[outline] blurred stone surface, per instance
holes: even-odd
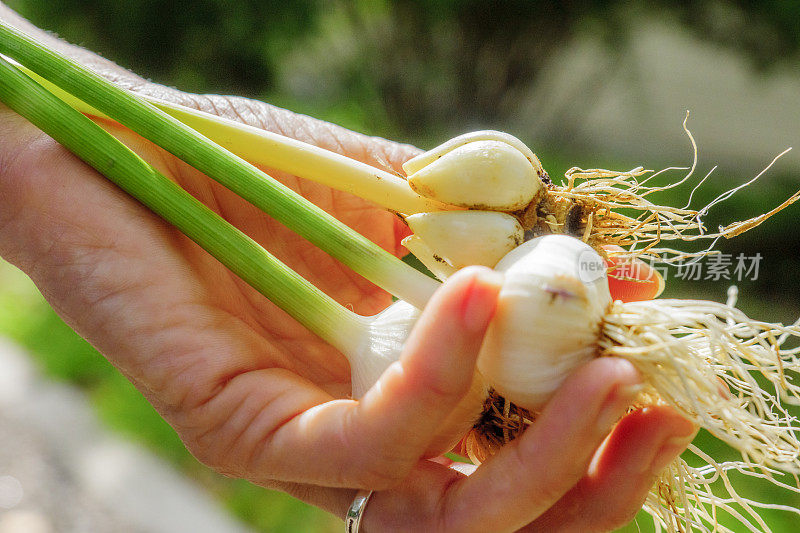
[[[67,386],[47,381],[37,374],[25,354],[0,338],[0,533],[246,533],[247,529],[228,516],[215,501],[166,463],[139,448],[114,437],[100,426],[86,400],[80,392]]]
[[[586,167],[598,155],[588,156],[589,152],[609,157],[629,159],[651,168],[666,163],[684,165],[691,163],[692,151],[681,124],[688,109],[692,112],[687,124],[697,141],[702,169],[719,164],[718,174],[729,172],[736,176],[754,175],[788,146],[796,148],[779,159],[765,180],[781,172],[795,174],[800,170],[800,71],[791,62],[761,73],[739,53],[696,38],[669,19],[660,16],[629,19],[630,34],[621,57],[613,57],[597,35],[587,34],[553,56],[539,83],[521,99],[520,109],[507,127],[531,141],[535,152],[538,139],[584,153],[585,160],[573,162]]]

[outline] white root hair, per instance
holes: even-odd
[[[800,321],[790,326],[752,320],[735,307],[736,291],[731,290],[728,303],[686,300],[660,300],[611,304],[602,323],[598,355],[621,357],[634,363],[647,383],[635,407],[668,404],[742,454],[740,460],[719,463],[694,445],[688,448],[704,466],[694,467],[680,457],[665,470],[654,485],[643,508],[653,519],[656,530],[674,533],[692,531],[739,532],[743,528],[752,532],[771,531],[757,511],[761,509],[779,509],[800,515],[799,508],[754,501],[736,492],[733,481],[740,477],[759,479],[800,495],[800,422],[787,406],[800,404]],[[687,126],[688,112],[682,125],[694,151],[691,167],[671,167],[655,173],[640,166],[629,171],[571,168],[561,185],[550,185],[544,195],[516,214],[529,238],[548,233],[568,233],[583,240],[606,258],[616,257],[615,267],[637,258],[669,264],[713,254],[718,239],[731,238],[755,227],[800,198],[800,190],[767,213],[708,232],[702,219],[711,209],[760,178],[788,149],[777,155],[758,175],[718,196],[703,208],[690,207],[695,193],[717,168],[713,168],[695,184],[684,207],[662,206],[652,200],[654,194],[686,184],[697,170],[697,145]],[[488,402],[482,420],[465,439],[461,451],[479,464],[533,423],[536,415],[497,396]],[[689,242],[707,239],[710,244],[699,252],[682,252],[669,247],[676,241]],[[655,178],[675,170],[687,172],[678,180],[666,185],[654,185]],[[618,245],[623,251],[607,251],[606,245]]]
[[[797,475],[800,471],[800,421],[786,409],[786,405],[800,405],[800,347],[787,347],[788,340],[800,338],[800,324],[787,326],[753,320],[731,305],[705,301],[679,300],[655,300],[644,302],[613,303],[605,317],[600,344],[602,355],[622,357],[632,362],[641,373],[647,386],[645,404],[667,403],[741,453],[742,460],[720,464],[694,446],[689,449],[707,464],[700,468],[693,468],[679,458],[663,474],[652,490],[645,507],[658,526],[671,531],[732,531],[718,523],[718,513],[725,512],[750,531],[770,531],[755,509],[776,508],[800,514],[796,508],[755,502],[738,495],[728,475],[732,470],[747,476],[763,479],[784,488],[800,493]],[[779,481],[777,476],[792,476],[793,485]]]
[[[709,177],[717,167],[712,168],[692,190],[687,204],[683,208],[659,205],[648,198],[653,194],[683,185],[691,178],[697,168],[697,145],[687,125],[688,111],[682,126],[692,145],[693,159],[690,167],[670,167],[654,173],[641,167],[626,171],[572,168],[565,173],[566,183],[549,189],[543,210],[555,214],[543,219],[537,219],[539,227],[533,233],[566,231],[569,225],[564,221],[575,205],[581,208],[581,225],[584,229],[583,240],[600,251],[603,245],[619,245],[628,252],[613,255],[632,258],[648,258],[659,262],[672,263],[688,258],[704,256],[713,253],[714,245],[719,238],[731,238],[755,227],[800,198],[800,190],[767,213],[722,227],[717,232],[708,232],[702,220],[710,209],[756,181],[770,169],[790,148],[780,153],[755,177],[721,194],[710,203],[699,209],[689,208],[695,192]],[[689,253],[658,245],[664,241],[689,241],[708,240],[712,242],[704,251]],[[665,173],[674,170],[689,170],[682,178],[667,185],[652,186],[647,183]]]
[[[800,327],[761,322],[751,319],[734,307],[715,302],[688,300],[655,300],[643,302],[613,303],[606,316],[600,345],[604,354],[622,357],[632,362],[661,399],[740,452],[748,463],[800,474],[800,422],[786,410],[783,404],[800,405],[800,387],[797,383],[800,369],[799,348],[782,348],[788,337],[800,337]]]
[[[652,517],[657,531],[680,532],[690,531],[736,533],[742,529],[731,529],[722,523],[727,515],[729,523],[733,522],[753,533],[772,531],[759,514],[757,509],[773,509],[800,515],[800,509],[787,505],[758,502],[742,496],[734,488],[729,472],[767,481],[783,489],[800,494],[800,482],[796,476],[767,468],[755,469],[747,463],[735,461],[719,463],[692,444],[688,450],[706,464],[701,467],[692,467],[682,458],[677,459],[663,471],[648,496],[642,509]],[[785,483],[778,478],[789,476],[794,484]]]

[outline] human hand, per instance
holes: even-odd
[[[421,460],[431,434],[468,388],[477,351],[496,296],[499,281],[484,269],[470,269],[453,278],[432,300],[406,348],[403,358],[361,402],[344,399],[349,391],[349,367],[342,356],[309,333],[191,243],[4,107],[0,112],[0,254],[27,272],[64,319],[120,368],[176,429],[191,451],[215,469],[285,491],[342,515],[353,496],[352,488],[388,489],[375,497],[365,518],[365,529],[383,530],[417,523],[424,531],[440,526],[508,529],[518,527],[538,517],[570,515],[545,509],[568,509],[578,502],[598,500],[605,478],[619,474],[619,448],[613,435],[599,460],[600,478],[586,473],[590,455],[630,401],[617,391],[638,380],[629,365],[608,360],[591,363],[592,383],[581,382],[580,373],[566,384],[535,428],[467,478],[442,464]],[[145,158],[324,291],[363,314],[375,313],[391,301],[386,295],[217,184],[116,124],[102,124]],[[78,49],[71,53],[128,88],[227,116],[316,144],[374,165],[386,163],[395,167],[416,152],[413,148],[363,136],[255,102],[221,97],[197,97],[148,83]],[[272,174],[388,250],[399,254],[404,228],[395,217],[352,196],[288,176]],[[651,430],[644,435],[659,437],[649,444],[631,439],[637,450],[653,451],[670,434],[681,433],[683,420],[658,408],[628,424],[641,429],[660,422],[663,433]],[[604,429],[590,419],[611,394],[613,407]],[[641,505],[641,485],[627,479],[634,487],[624,500],[627,509]],[[549,451],[552,461],[536,475],[527,475]],[[576,446],[567,451],[557,435],[568,435]],[[474,499],[494,494],[499,508]],[[513,497],[511,502],[496,498],[498,488]],[[560,398],[571,390],[571,407]],[[613,507],[606,503],[604,514],[614,516]]]

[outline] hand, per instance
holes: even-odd
[[[0,254],[29,274],[59,314],[112,361],[167,419],[193,453],[216,470],[285,491],[342,516],[353,497],[353,488],[386,489],[374,496],[365,515],[364,530],[508,530],[522,527],[603,529],[621,525],[639,508],[657,467],[680,452],[684,442],[668,443],[670,437],[689,434],[694,428],[671,411],[659,407],[624,418],[595,456],[595,451],[631,401],[625,393],[639,379],[630,364],[612,359],[596,360],[570,378],[533,428],[470,476],[421,456],[433,432],[468,388],[481,339],[494,307],[499,282],[487,269],[468,269],[451,279],[433,298],[408,343],[402,358],[360,402],[349,400],[349,369],[345,359],[219,265],[216,261],[8,109],[0,107]],[[162,171],[330,295],[362,314],[373,314],[388,305],[390,297],[184,163],[112,122],[102,124]],[[29,27],[29,32],[128,88],[282,133],[375,165],[398,166],[418,151],[410,147],[359,135],[319,121],[244,99],[190,95],[149,83],[85,51],[66,45]],[[392,215],[354,197],[285,175],[270,173],[386,249],[400,255],[405,228]],[[0,17],[25,25],[0,5]]]

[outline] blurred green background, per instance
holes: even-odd
[[[698,179],[719,164],[711,178],[693,196],[696,207],[755,175],[786,147],[800,144],[800,3],[785,0],[512,2],[433,0],[285,1],[157,0],[11,0],[6,3],[39,26],[97,52],[147,78],[188,91],[234,94],[252,97],[368,133],[428,147],[464,131],[483,128],[507,130],[529,143],[556,181],[571,166],[629,169],[639,165],[654,169],[691,164],[691,150],[681,126],[686,108],[691,110],[690,126],[699,144]],[[29,349],[47,374],[86,389],[106,423],[174,462],[220,499],[238,517],[260,531],[329,531],[342,527],[337,521],[288,497],[214,475],[192,459],[170,429],[115,370],[57,318],[22,274],[5,264],[0,269],[0,331]],[[790,323],[800,314],[800,290],[795,283],[800,267],[800,228],[794,223],[797,206],[783,211],[761,227],[734,240],[717,243],[724,253],[762,256],[758,278],[739,281],[740,307],[751,316]],[[768,211],[800,187],[800,154],[790,151],[760,181],[708,214],[708,228]],[[665,296],[724,300],[729,280],[680,281],[670,273]],[[757,499],[800,506],[800,498],[752,484]],[[764,511],[774,531],[798,531],[798,517]],[[684,205],[694,183],[662,195],[659,202],[672,205]],[[704,448],[721,458],[734,456],[704,436]],[[677,170],[664,179],[676,179],[684,173]]]

